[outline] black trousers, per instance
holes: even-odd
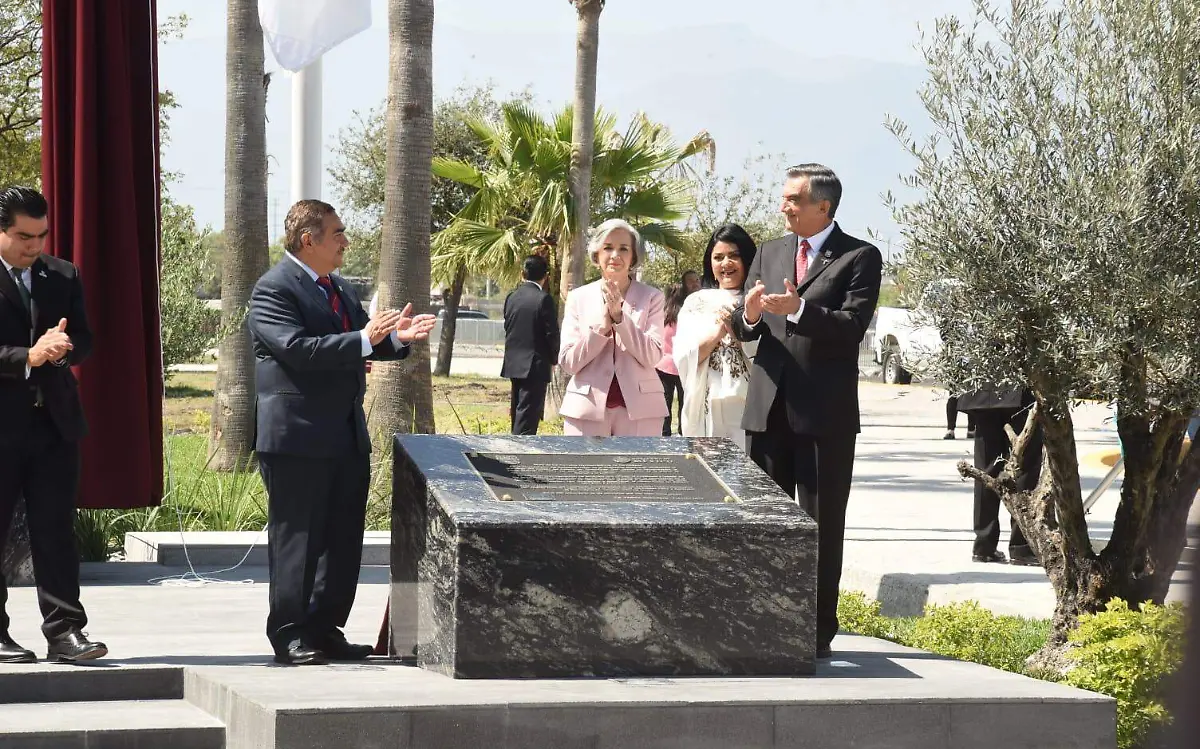
[[[1007,458],[1011,455],[1011,445],[1004,430],[1005,424],[1010,424],[1018,435],[1024,429],[1029,410],[994,409],[975,412],[976,426],[974,445],[974,466],[994,476],[999,475]],[[974,554],[988,554],[996,551],[1000,535],[999,510],[1002,501],[998,494],[987,488],[981,481],[976,481],[974,491]],[[1042,435],[1040,426],[1035,432],[1023,460],[1023,473],[1018,482],[1020,490],[1032,490],[1039,480],[1042,457]],[[1009,548],[1010,554],[1027,555],[1032,553],[1016,521],[1011,519]]]
[[[370,462],[368,454],[356,454],[332,460],[288,455],[258,453],[260,471],[268,493],[268,521],[270,588],[270,610],[265,631],[277,654],[296,641],[318,648],[345,626],[355,598],[361,563],[366,506],[370,481]]]
[[[750,457],[790,496],[797,496],[801,507],[818,523],[817,620],[817,647],[828,646],[838,631],[837,608],[842,567],[846,512],[852,479],[857,434],[852,432],[827,435],[794,434],[788,423],[780,392],[768,417],[767,432],[748,432],[748,449]]]
[[[948,397],[946,407],[946,427],[948,431],[953,431],[956,429],[958,417],[958,397],[953,395]],[[976,428],[976,417],[975,412],[967,412],[967,431],[974,432]]]
[[[74,628],[83,629],[87,624],[87,618],[80,601],[79,563],[74,534],[75,507],[80,468],[78,443],[62,440],[45,408],[35,408],[28,434],[16,447],[0,449],[0,545],[6,543],[17,500],[24,495],[38,600],[43,620],[42,631],[49,640],[58,637]],[[6,609],[8,593],[4,579],[0,574],[0,633],[7,633],[10,621]]]
[[[548,381],[536,378],[515,378],[511,380],[510,411],[511,433],[515,435],[536,435],[540,422],[543,418],[545,397]]]
[[[664,420],[662,436],[672,436],[672,415],[674,407],[675,395],[678,394],[678,400],[682,411],[684,395],[680,376],[656,370],[664,388],[664,394],[668,413]],[[675,433],[681,433],[681,418]]]

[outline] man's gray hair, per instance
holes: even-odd
[[[630,223],[618,218],[606,220],[589,231],[588,253],[589,257],[593,264],[598,264],[598,254],[608,236],[615,230],[626,230],[632,238],[632,260],[629,268],[636,268],[640,262],[642,251],[642,241],[639,233]]]
[[[832,169],[817,163],[805,163],[790,167],[787,171],[788,179],[802,177],[807,180],[809,199],[813,202],[830,201],[829,217],[834,218],[842,196],[842,186],[839,179]]]

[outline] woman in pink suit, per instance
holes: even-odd
[[[664,296],[659,290],[631,279],[631,272],[640,261],[641,243],[638,232],[623,220],[611,219],[593,229],[588,249],[592,262],[600,268],[602,279],[571,291],[567,296],[558,363],[563,370],[572,375],[560,407],[565,435],[600,436],[660,436],[666,411],[663,386],[655,367],[663,356]]]

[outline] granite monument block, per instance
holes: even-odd
[[[419,666],[459,678],[690,675],[794,675],[814,672],[817,533],[816,524],[729,440],[704,438],[618,438],[398,435],[395,440],[391,568],[392,650],[400,656],[415,652]]]

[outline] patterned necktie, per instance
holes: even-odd
[[[31,295],[22,278],[22,270],[14,267],[10,270],[27,312],[32,314]]]
[[[317,279],[317,283],[324,291],[330,304],[333,313],[341,320],[343,332],[349,332],[351,328],[351,323],[348,313],[342,307],[340,297],[334,288],[331,281],[328,277],[321,277]]]
[[[796,285],[799,286],[805,279],[807,274],[809,258],[809,253],[811,250],[811,245],[807,239],[802,239],[799,244],[796,260]]]

